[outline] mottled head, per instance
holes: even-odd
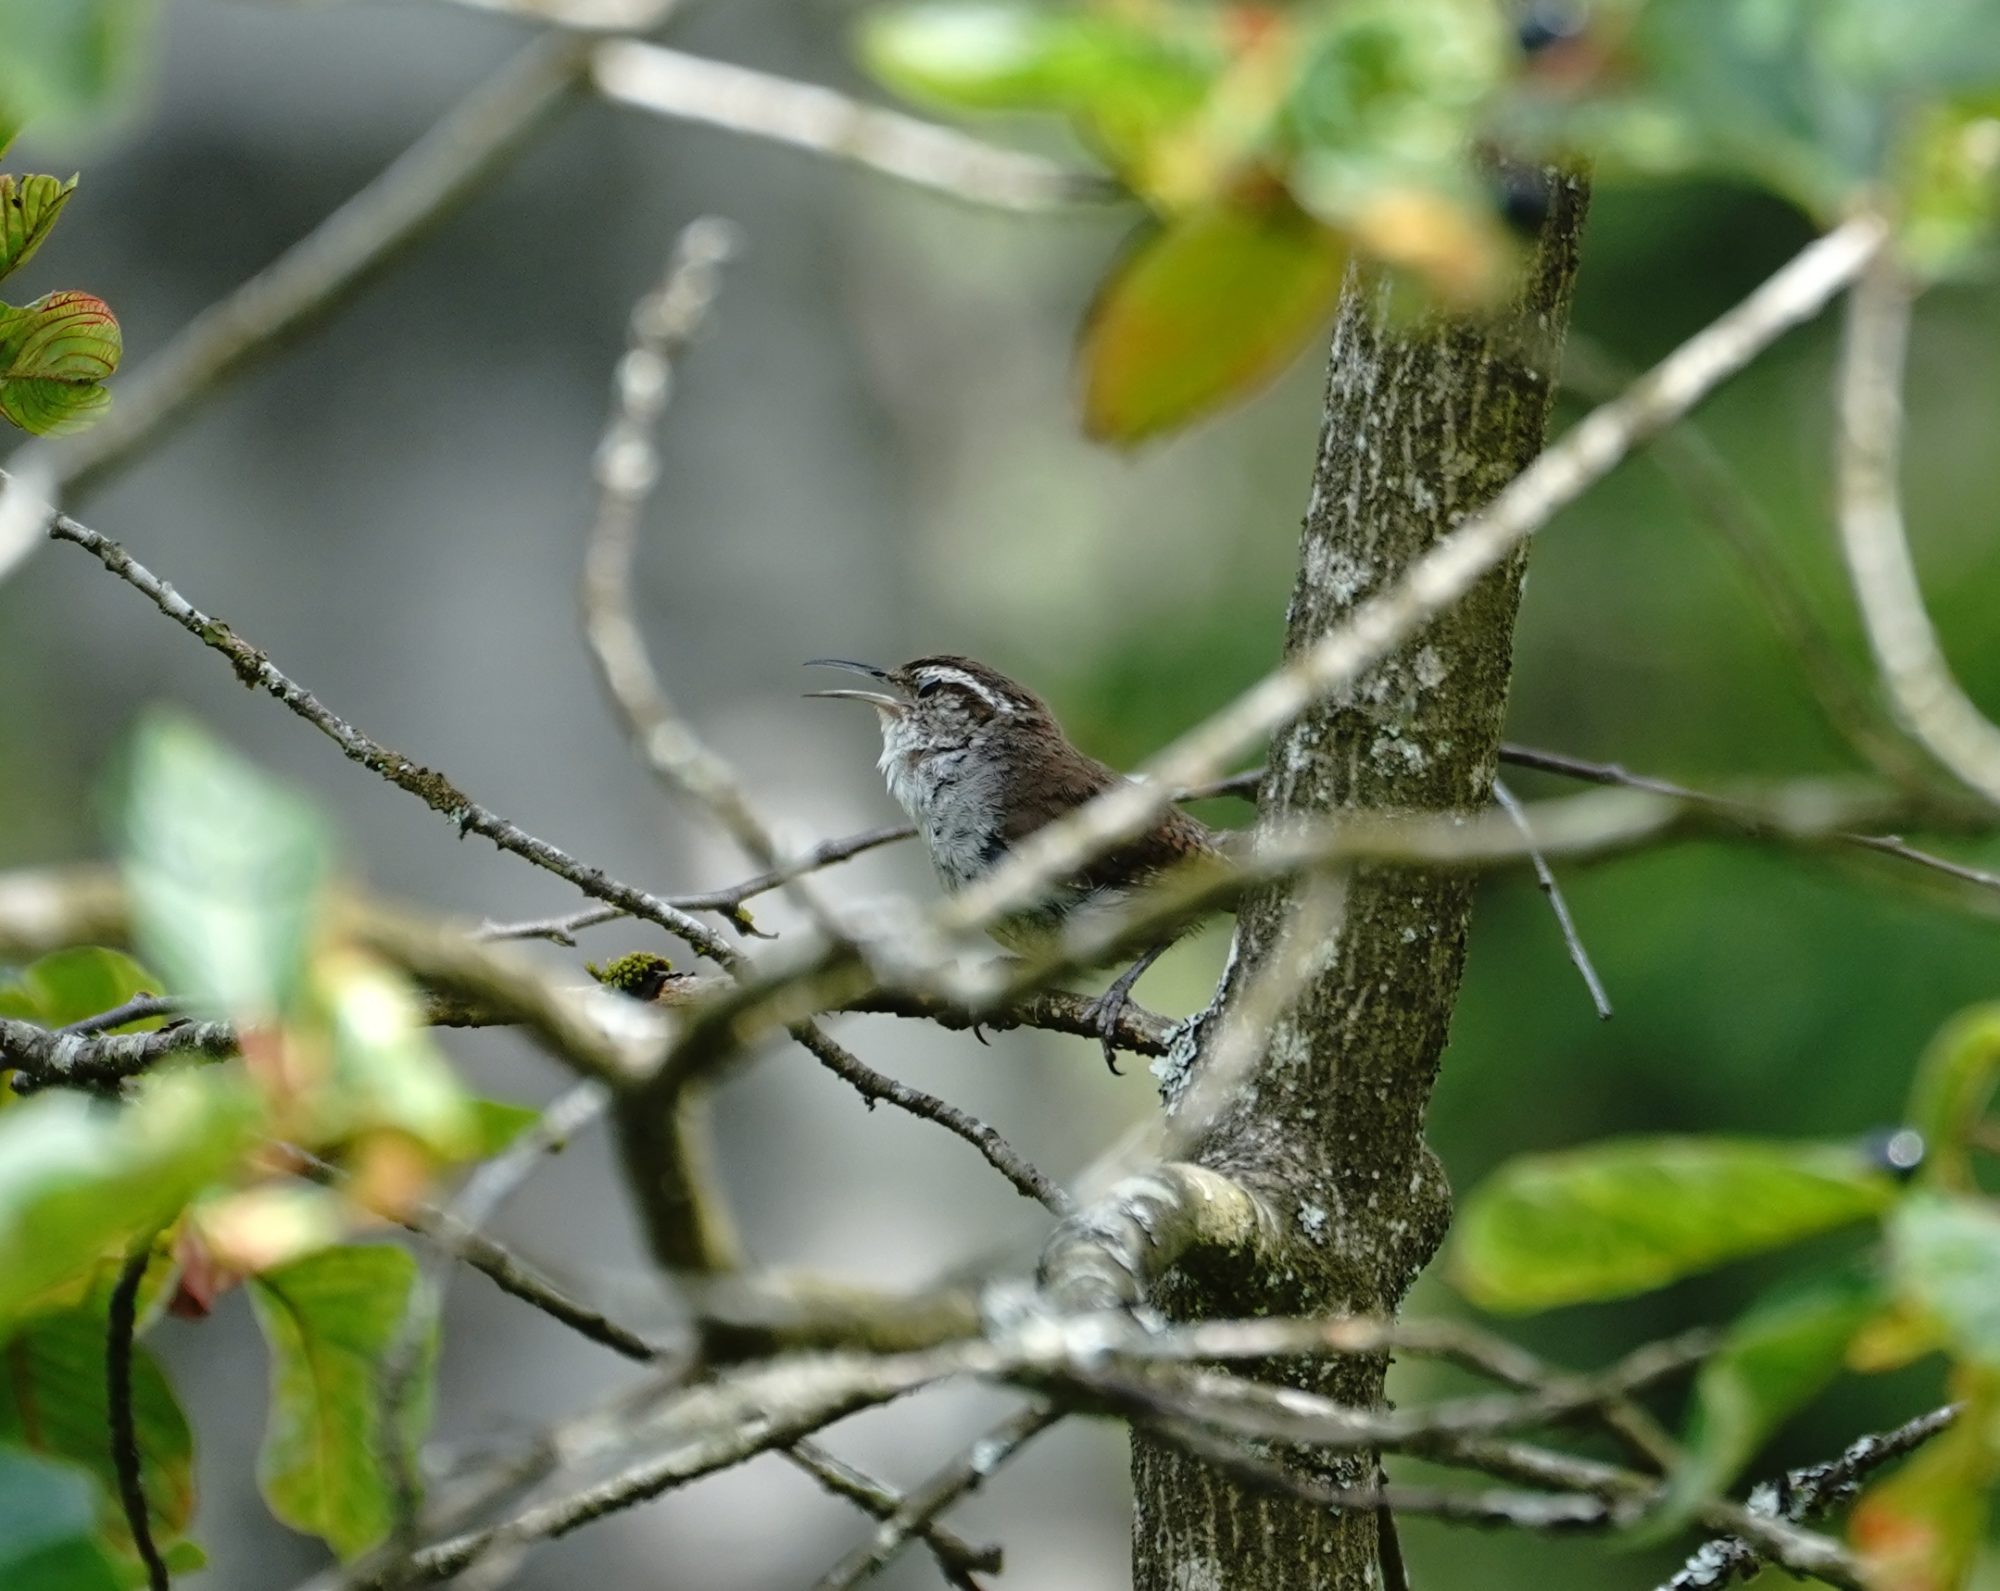
[[[985,664],[954,654],[919,658],[893,670],[847,660],[817,659],[807,665],[840,668],[865,675],[881,683],[886,690],[842,689],[808,692],[809,696],[866,701],[878,711],[886,747],[906,746],[917,753],[965,747],[991,729],[1055,729],[1055,721],[1046,704],[1035,693]]]
[[[909,805],[906,778],[931,758],[984,748],[995,741],[1062,733],[1046,704],[1033,692],[987,665],[955,654],[919,658],[893,670],[845,660],[817,659],[807,666],[827,666],[864,674],[882,684],[884,690],[838,689],[807,693],[813,696],[864,701],[876,709],[883,737],[882,767],[899,799]]]

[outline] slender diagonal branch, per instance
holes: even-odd
[[[1994,805],[2000,805],[2000,729],[1977,708],[1954,677],[1928,615],[1907,538],[1898,481],[1903,423],[1902,390],[1912,288],[1894,259],[1884,254],[1865,272],[1852,293],[1838,383],[1839,449],[1837,478],[1841,545],[1883,685],[1902,725],[1953,775]]]
[[[197,608],[113,541],[66,515],[57,515],[49,533],[56,539],[77,545],[100,560],[106,569],[146,597],[167,617],[224,657],[244,684],[268,693],[335,743],[343,755],[419,799],[454,822],[461,833],[478,833],[502,849],[566,880],[584,893],[657,925],[723,966],[734,965],[738,954],[708,927],[655,895],[623,883],[524,830],[465,794],[440,772],[421,765],[378,742],[328,709],[313,693],[281,671],[264,652],[244,639],[229,625]]]
[[[867,1101],[883,1100],[919,1118],[937,1123],[972,1146],[1022,1194],[1061,1216],[1071,1203],[1062,1189],[1015,1150],[994,1129],[958,1107],[868,1067],[814,1024],[801,1024],[792,1029],[793,1037],[829,1070],[856,1089]]]
[[[1529,847],[1529,858],[1539,887],[1549,903],[1571,961],[1585,985],[1597,1014],[1602,1021],[1614,1015],[1607,994],[1577,930],[1566,900],[1548,863],[1534,843],[1532,830],[1526,810],[1505,783],[1496,778],[1493,784],[1494,799],[1515,823]]]
[[[897,1512],[883,1521],[870,1538],[819,1579],[813,1591],[850,1591],[889,1562],[899,1550],[948,1507],[978,1488],[1028,1443],[1063,1417],[1059,1410],[1038,1403],[1018,1412],[984,1434],[924,1483],[910,1492]]]
[[[666,117],[768,140],[858,166],[967,202],[1013,210],[1035,211],[1101,203],[1123,197],[1123,189],[1100,174],[1075,170],[1036,155],[1005,149],[899,112],[859,102],[830,89],[629,39],[599,45],[591,66],[597,90],[611,101]]]
[[[615,401],[594,462],[598,504],[587,546],[579,599],[584,632],[602,687],[652,774],[669,790],[690,797],[706,810],[753,860],[776,873],[785,871],[786,860],[734,767],[703,740],[669,695],[644,642],[631,600],[641,517],[659,479],[660,462],[655,433],[668,402],[676,362],[708,318],[722,269],[737,244],[728,223],[704,218],[682,230],[662,281],[632,311],[630,340],[614,379]],[[846,937],[837,915],[801,872],[786,884],[817,926],[832,938]]]
[[[1957,1420],[1960,1407],[1949,1404],[1916,1417],[1893,1430],[1856,1439],[1836,1460],[1789,1471],[1774,1485],[1761,1485],[1753,1491],[1746,1510],[1752,1515],[1798,1525],[1850,1500],[1871,1475],[1931,1440]],[[1741,1536],[1719,1536],[1706,1541],[1658,1591],[1712,1591],[1757,1574],[1770,1554]]]

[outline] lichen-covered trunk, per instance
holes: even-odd
[[[1337,923],[1294,1005],[1272,1032],[1256,1067],[1199,1145],[1194,1158],[1258,1192],[1287,1225],[1286,1264],[1183,1266],[1155,1300],[1177,1318],[1308,1312],[1393,1313],[1442,1238],[1450,1213],[1449,1185],[1423,1137],[1426,1111],[1460,981],[1473,887],[1469,876],[1380,867],[1347,880]],[[1542,446],[1567,321],[1585,198],[1582,183],[1562,179],[1516,301],[1484,320],[1392,314],[1385,288],[1364,274],[1351,275],[1332,336],[1324,417],[1287,632],[1287,651],[1305,649],[1497,492]],[[1478,811],[1491,801],[1525,555],[1519,556],[1348,689],[1284,728],[1273,741],[1259,807],[1265,820],[1345,811]],[[1371,1513],[1335,1513],[1292,1498],[1252,1492],[1169,1444],[1139,1432],[1133,1439],[1135,1584],[1139,1591],[1366,1591],[1378,1582],[1378,1523]],[[1269,891],[1241,907],[1230,972],[1201,1029],[1198,1066],[1229,1005],[1276,955],[1299,887]],[[1384,1364],[1350,1360],[1273,1369],[1293,1383],[1364,1406],[1382,1398]],[[1325,1466],[1326,1479],[1364,1486],[1374,1479],[1372,1463]]]

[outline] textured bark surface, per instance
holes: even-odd
[[[1257,1067],[1193,1157],[1259,1193],[1284,1223],[1286,1262],[1249,1267],[1187,1262],[1155,1300],[1175,1317],[1338,1311],[1393,1312],[1441,1240],[1450,1214],[1450,1189],[1424,1138],[1425,1115],[1459,985],[1473,890],[1471,878],[1378,868],[1350,879],[1340,920],[1292,1012],[1277,1025]],[[1287,630],[1288,652],[1307,646],[1492,496],[1541,448],[1559,364],[1585,199],[1581,185],[1563,181],[1517,301],[1478,325],[1454,318],[1391,319],[1380,285],[1351,276],[1332,335],[1325,412]],[[1509,678],[1524,554],[1346,691],[1285,728],[1274,740],[1260,803],[1266,821],[1342,810],[1466,812],[1489,804]],[[1248,1490],[1142,1432],[1133,1439],[1135,1585],[1142,1591],[1362,1591],[1377,1584],[1377,1525],[1372,1515],[1343,1515]],[[1227,1006],[1276,954],[1292,904],[1283,889],[1244,903],[1229,975],[1193,1040],[1197,1068]],[[1381,1399],[1384,1363],[1352,1361],[1317,1368],[1274,1366],[1290,1382],[1364,1406]],[[1363,1485],[1374,1478],[1368,1465],[1326,1468],[1327,1477]]]

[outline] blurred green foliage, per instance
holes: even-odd
[[[1086,430],[1109,441],[1135,443],[1257,389],[1313,333],[1321,300],[1351,254],[1414,280],[1431,300],[1462,308],[1494,302],[1511,278],[1510,224],[1532,229],[1548,202],[1537,165],[1587,165],[1597,183],[1705,176],[1760,185],[1827,225],[1867,204],[1898,224],[1909,264],[1935,278],[1983,267],[2000,207],[2000,15],[1984,0],[1937,0],[1913,23],[1893,0],[1603,0],[1522,8],[1492,0],[1305,0],[1291,5],[1145,0],[903,0],[867,12],[857,40],[862,58],[888,86],[947,111],[1054,113],[1151,211],[1100,288],[1080,340]]]

